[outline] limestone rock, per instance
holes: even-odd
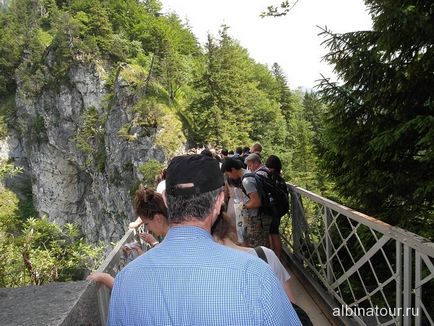
[[[40,94],[28,96],[22,91],[18,90],[16,100],[16,127],[8,138],[1,143],[0,156],[14,159],[17,165],[22,166],[32,181],[32,191],[35,207],[40,215],[47,215],[50,220],[63,224],[69,222],[79,223],[87,239],[92,242],[105,241],[117,241],[123,236],[130,221],[134,220],[131,204],[131,192],[140,180],[139,166],[149,160],[154,159],[162,162],[165,158],[163,150],[154,144],[156,130],[151,128],[145,129],[138,125],[134,125],[134,116],[133,105],[137,99],[126,82],[118,76],[112,91],[108,90],[106,83],[109,68],[95,62],[91,64],[78,62],[71,67],[66,81],[62,81],[54,88],[43,88]],[[126,125],[131,125],[131,139],[119,136],[119,130]]]

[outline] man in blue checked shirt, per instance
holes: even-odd
[[[211,227],[216,219],[224,200],[223,187],[223,177],[217,161],[207,156],[199,155],[174,157],[167,170],[166,191],[169,215],[171,226],[164,240],[156,247],[128,264],[116,277],[111,296],[108,325],[256,325],[302,325],[277,278],[266,263],[254,256],[226,247],[214,242],[210,234]]]

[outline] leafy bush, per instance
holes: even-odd
[[[182,149],[186,141],[186,138],[183,132],[182,127],[182,123],[175,114],[166,109],[164,115],[161,119],[161,128],[158,128],[157,135],[155,140],[155,144],[161,147],[165,154],[166,158],[172,157],[178,153],[180,149]]]
[[[16,229],[18,222],[15,216],[17,215],[19,198],[12,192],[5,190],[0,187],[0,232],[5,231],[3,230],[8,230],[12,232]]]
[[[83,279],[85,272],[97,268],[102,262],[104,246],[94,246],[85,242],[80,233],[77,226],[72,224],[66,224],[62,227],[43,218],[29,218],[18,233],[10,227],[17,225],[17,217],[12,210],[6,217],[8,223],[1,223],[0,228],[0,258],[2,262],[0,269],[0,287],[17,287],[31,284],[40,285],[55,281],[71,281]],[[3,191],[0,204],[3,212],[4,191]],[[7,196],[14,196],[9,192]]]
[[[97,112],[96,108],[92,106],[84,110],[82,114],[83,122],[77,133],[76,137],[74,139],[77,147],[86,157],[86,165],[95,164],[98,171],[103,172],[105,168],[106,155],[105,150],[104,141],[105,131],[104,127],[106,120],[106,115],[101,115]]]
[[[60,226],[50,221],[46,218],[28,218],[21,220],[27,215],[22,210],[31,205],[23,205],[15,193],[3,187],[1,182],[5,176],[18,173],[22,171],[12,165],[0,160],[0,262],[0,287],[17,287],[31,284],[39,285],[54,281],[69,281],[83,279],[85,271],[94,269],[100,265],[102,260],[104,247],[100,245],[96,246],[86,243],[77,226],[72,224],[67,224]]]
[[[2,140],[6,138],[8,134],[8,130],[7,125],[3,116],[0,116],[0,140]]]
[[[163,168],[163,164],[155,160],[150,160],[145,163],[139,166],[139,171],[143,176],[143,181],[146,185],[151,186],[155,186],[155,181],[160,172]]]

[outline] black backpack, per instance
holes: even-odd
[[[283,178],[279,175],[272,174],[268,173],[268,177],[263,176],[256,173],[247,173],[243,175],[243,179],[246,177],[254,177],[256,181],[258,193],[260,197],[261,203],[260,211],[275,217],[281,218],[283,216],[289,211],[289,200],[287,187],[285,182]]]

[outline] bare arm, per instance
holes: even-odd
[[[296,299],[294,294],[291,289],[290,284],[290,279],[288,279],[284,284],[284,288],[285,292],[292,303],[296,303]]]
[[[140,233],[139,236],[141,239],[145,241],[153,247],[159,243],[152,234],[148,233]]]
[[[139,227],[139,226],[143,224],[143,222],[141,218],[140,217],[136,217],[138,218],[133,222],[130,223],[129,226],[130,229]]]
[[[250,209],[255,209],[260,207],[261,206],[261,202],[260,197],[258,192],[251,192],[253,193],[249,193],[249,200],[244,204],[245,208]]]
[[[110,289],[113,289],[114,279],[111,275],[107,273],[97,272],[92,272],[87,278],[87,280],[95,281],[95,282],[104,284],[106,286]]]

